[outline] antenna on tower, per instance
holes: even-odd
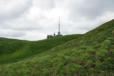
[[[60,33],[61,29],[60,18],[60,16],[59,16],[58,29],[58,34],[57,36],[54,32],[54,35],[47,35],[47,39],[52,38],[58,36],[62,36],[61,31]]]
[[[59,19],[58,30],[58,35],[61,35],[60,28],[60,17],[59,15]]]

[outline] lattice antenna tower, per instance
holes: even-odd
[[[60,33],[61,29],[60,19],[60,15],[59,17],[59,21],[58,28],[58,35],[61,35],[61,31]]]

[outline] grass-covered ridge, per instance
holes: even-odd
[[[57,46],[50,49],[49,50],[36,55],[35,56],[24,60],[20,60],[19,62],[2,65],[0,67],[0,72],[1,76],[114,76],[114,20],[112,20],[89,32],[83,35],[78,38],[74,39],[63,44],[57,45]]]
[[[5,63],[18,61],[24,58],[25,58],[36,55],[37,54],[39,54],[43,52],[47,51],[52,48],[56,47],[57,45],[64,44],[64,43],[73,39],[75,39],[81,36],[82,35],[68,35],[61,37],[57,37],[49,39],[42,40],[38,41],[27,41],[21,40],[23,41],[19,40],[11,39],[4,38],[0,38],[0,63]]]

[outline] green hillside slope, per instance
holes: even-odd
[[[20,60],[19,62],[0,65],[0,75],[3,76],[114,76],[114,20],[113,20],[111,21],[110,21],[83,35],[78,38],[72,40],[65,43],[52,48],[47,51],[46,51],[24,60]]]
[[[13,39],[1,38],[0,39],[0,55],[9,54],[14,52],[20,49],[25,46],[25,44],[28,42],[26,41],[17,40]]]
[[[52,48],[57,46],[58,45],[62,44],[73,39],[80,37],[82,35],[66,35],[68,36],[58,37],[57,37],[49,39],[38,41],[26,41],[22,40],[24,41],[11,39],[4,38],[0,38],[0,63],[5,63],[18,61],[24,58],[30,57],[31,56],[35,56],[33,55],[37,54],[47,51]]]

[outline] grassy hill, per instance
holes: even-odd
[[[27,42],[25,41],[21,43],[26,43],[20,47],[19,46],[19,50],[15,50],[9,53],[12,54],[15,52],[17,55],[20,50],[21,54],[23,51],[27,51],[21,56],[20,54],[18,62],[15,62],[15,57],[18,55],[14,56],[14,61],[10,60],[12,63],[5,64],[1,64],[0,67],[0,76],[114,76],[114,20],[113,20],[111,21],[110,21],[83,35],[74,35],[62,37],[59,37],[45,40],[36,42]],[[0,63],[4,62],[7,63],[7,60],[3,61]],[[28,53],[28,51],[32,51],[32,53]],[[8,55],[9,52],[5,54]],[[3,53],[4,56],[5,53]],[[2,59],[1,56],[0,59]],[[32,55],[31,57],[29,56]],[[23,59],[20,58],[22,57]]]
[[[15,62],[25,58],[30,57],[43,52],[47,51],[52,48],[57,46],[58,45],[62,44],[73,39],[75,39],[81,36],[82,35],[66,35],[66,36],[51,38],[52,39],[48,39],[37,41],[27,41],[21,40],[23,41],[19,40],[11,39],[4,38],[0,38],[0,63],[4,64],[3,63]]]

